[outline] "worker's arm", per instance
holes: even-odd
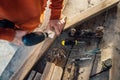
[[[22,41],[22,37],[27,34],[27,31],[17,30],[12,29],[8,28],[0,28],[0,40],[6,40],[13,43],[17,45],[22,45],[23,44]]]
[[[22,37],[26,35],[28,32],[23,30],[16,30],[15,32],[15,36],[12,42],[13,43],[17,45],[24,45],[22,41]]]
[[[49,25],[48,25],[51,30],[53,30],[53,28],[57,35],[59,35],[60,34],[65,25],[65,21],[63,19],[61,22],[60,18],[61,20],[61,13],[63,6],[63,0],[51,0],[52,4],[50,5],[51,11],[51,15]]]
[[[51,9],[51,20],[58,19],[60,19],[61,15],[61,11],[63,7],[63,0],[51,0],[52,3],[50,7]]]
[[[0,39],[3,40],[7,40],[11,42],[14,38],[15,34],[15,31],[13,29],[5,28],[0,28]]]

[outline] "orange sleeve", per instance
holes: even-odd
[[[52,9],[51,12],[51,18],[49,19],[60,19],[62,7],[63,7],[63,0],[51,0],[52,3],[50,7]]]
[[[16,32],[12,29],[4,28],[0,28],[0,39],[10,41],[10,42],[14,39],[15,33]]]

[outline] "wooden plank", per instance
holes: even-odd
[[[18,49],[18,50],[15,54],[13,58],[9,64],[4,72],[3,72],[1,80],[2,79],[7,80],[11,78],[12,79],[22,80],[32,67],[35,63],[44,53],[50,46],[54,40],[55,38],[53,39],[46,39],[46,41],[35,46],[29,47],[25,47],[25,46]],[[99,4],[94,6],[95,7],[88,8],[88,9],[84,11],[79,14],[75,15],[77,16],[72,17],[72,19],[68,18],[67,21],[65,28],[66,29],[70,27],[78,22],[80,22],[93,15],[111,6],[112,5],[117,4],[115,3],[119,2],[119,0],[106,0],[104,1]],[[67,16],[64,14],[63,14],[63,15]],[[76,20],[73,20],[74,19]]]
[[[42,75],[41,80],[61,80],[61,78],[63,70],[61,67],[57,66],[53,63],[47,62],[47,64]]]
[[[27,80],[32,80],[34,77],[36,73],[36,71],[32,70]]]
[[[119,16],[120,12],[120,4],[118,4],[117,10],[117,14],[115,15],[116,17],[114,20],[114,26],[111,27],[114,27],[114,32],[116,33],[112,34],[115,36],[112,36],[113,40],[112,38],[113,42],[112,43],[114,44],[112,48],[113,49],[112,53],[113,51],[112,56],[113,61],[112,64],[112,68],[110,72],[110,79],[108,80],[120,80],[120,74],[119,76],[120,72],[120,60],[119,62],[120,58],[120,43],[119,45],[120,39],[120,21],[119,23],[120,19],[120,14]]]
[[[75,24],[79,22],[82,22],[86,19],[90,17],[103,10],[104,10],[109,7],[119,2],[119,0],[103,0],[103,1],[96,5],[90,8],[89,8],[82,12],[78,14],[77,13],[73,14],[75,16],[71,17],[73,18],[67,17],[68,18],[67,21],[65,28],[66,29]],[[63,12],[63,16],[64,15],[67,16],[69,15],[65,15],[68,13],[64,13],[65,10],[67,12],[66,8]],[[76,14],[78,15],[75,15]]]
[[[34,79],[33,80],[41,80],[41,74],[38,71]],[[32,79],[31,79],[32,80]]]
[[[51,63],[47,62],[47,64],[42,75],[41,80],[51,80],[51,78],[55,68],[55,64],[53,63]]]
[[[61,67],[57,66],[55,66],[53,73],[50,80],[61,80],[62,75],[63,71],[63,69]]]
[[[120,74],[119,76],[120,72],[120,60],[119,62],[120,54],[119,55],[120,51],[116,51],[116,49],[113,54],[114,54],[113,57],[112,68],[110,72],[110,79],[108,80],[119,80],[120,78]]]

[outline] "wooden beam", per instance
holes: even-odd
[[[102,2],[90,8],[89,8],[82,12],[76,15],[74,14],[73,13],[74,17],[70,18],[67,19],[67,22],[65,28],[66,29],[70,27],[79,22],[81,22],[91,17],[92,16],[93,16],[97,13],[102,11],[108,8],[113,5],[114,5],[120,1],[118,0],[103,0]],[[68,15],[64,14],[62,14],[66,16]]]
[[[47,62],[47,64],[41,78],[41,80],[61,80],[62,72],[63,74],[63,69],[61,67],[57,66],[53,63]]]
[[[55,64],[53,63],[51,63],[47,62],[47,64],[42,75],[41,80],[51,80],[51,77],[53,73],[55,68]]]
[[[115,37],[112,37],[113,42],[114,46],[113,45],[113,49],[112,53],[113,51],[112,56],[112,67],[110,71],[110,79],[108,80],[120,80],[120,43],[119,45],[120,39],[120,33],[119,35],[120,29],[120,21],[119,23],[120,19],[120,4],[118,4],[117,10],[117,14],[115,14],[115,18],[116,17],[114,21],[114,26],[111,27],[114,27],[115,30],[113,31],[116,32],[112,35]]]
[[[30,74],[27,79],[28,80],[32,80],[35,76],[37,72],[33,70],[32,70]]]
[[[39,72],[36,73],[35,78],[33,80],[41,80],[41,74]],[[32,80],[32,79],[31,79]]]
[[[61,80],[62,75],[63,71],[62,67],[56,66],[55,67],[53,73],[50,80]]]

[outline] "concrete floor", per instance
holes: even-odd
[[[3,71],[6,67],[9,62],[12,58],[14,54],[17,49],[17,46],[14,45],[9,43],[9,42],[2,40],[0,40],[0,75],[1,75]]]

